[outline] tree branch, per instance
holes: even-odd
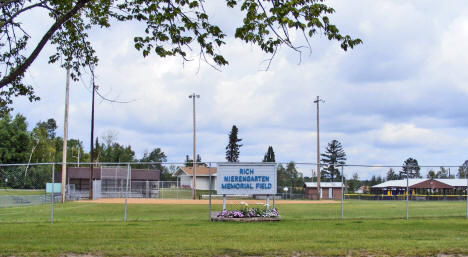
[[[25,59],[25,61],[0,80],[0,88],[2,88],[14,81],[17,77],[21,76],[37,57],[43,48],[53,35],[62,25],[62,24],[68,20],[89,2],[92,0],[80,0],[70,11],[66,13],[61,17],[54,23],[43,37],[29,57]]]
[[[0,8],[2,8],[10,4],[15,2],[19,2],[19,0],[11,0],[7,1],[4,1],[4,2],[0,4]]]
[[[0,29],[4,27],[5,25],[10,23],[14,21],[12,20],[20,14],[26,11],[36,7],[42,6],[43,2],[44,3],[48,1],[46,0],[40,2],[26,7],[20,10],[12,15],[6,20],[1,24]]]

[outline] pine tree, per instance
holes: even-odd
[[[273,149],[272,146],[269,146],[267,152],[264,157],[263,162],[275,162],[275,154]]]
[[[337,166],[345,164],[346,159],[346,155],[340,142],[336,140],[332,140],[328,145],[325,151],[325,153],[321,154],[322,158],[321,161],[326,165],[321,173],[321,178],[323,181],[327,181],[341,180],[341,175],[339,170]]]
[[[201,156],[198,153],[197,156],[196,163],[197,167],[202,167],[200,166],[207,167],[209,166],[207,164],[202,162]],[[186,167],[193,167],[193,161],[190,157],[189,159],[189,155],[186,155],[185,164]]]
[[[411,157],[404,161],[403,167],[402,165],[402,170],[400,173],[400,177],[405,179],[408,173],[408,178],[421,178],[420,172],[420,168],[417,160]]]
[[[226,147],[226,160],[229,162],[238,162],[239,160],[239,155],[240,151],[239,150],[242,145],[238,143],[243,139],[238,139],[238,129],[234,124],[229,135],[229,142],[227,146]]]
[[[390,180],[396,180],[400,179],[399,175],[395,173],[396,172],[392,169],[394,168],[390,168],[387,173],[386,175],[386,179],[387,181]]]

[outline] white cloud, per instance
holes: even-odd
[[[358,3],[342,0],[335,0],[330,3],[337,9],[333,17],[343,32],[362,38],[365,44],[347,52],[342,51],[336,42],[331,42],[320,36],[311,41],[313,48],[312,54],[304,53],[302,63],[298,66],[298,55],[284,47],[273,61],[269,71],[261,71],[268,56],[254,46],[246,44],[230,37],[222,51],[231,64],[216,71],[196,58],[193,62],[182,63],[179,58],[160,58],[153,54],[144,59],[134,48],[132,36],[140,28],[134,24],[117,24],[109,30],[97,30],[90,34],[100,59],[96,74],[100,90],[106,97],[131,102],[127,104],[111,103],[99,100],[96,106],[96,136],[110,128],[119,131],[119,141],[132,146],[140,156],[144,151],[160,146],[172,161],[182,161],[192,150],[192,102],[187,96],[194,92],[202,96],[197,100],[198,150],[204,160],[223,161],[228,132],[233,124],[238,125],[244,145],[241,149],[241,161],[260,161],[269,145],[273,145],[278,160],[284,161],[315,162],[315,96],[319,95],[327,101],[321,107],[321,145],[323,149],[330,140],[337,139],[342,142],[348,156],[348,164],[400,164],[408,157],[415,156],[421,163],[458,164],[465,160],[467,143],[466,130],[468,126],[465,111],[468,89],[465,83],[468,79],[464,68],[468,63],[468,56],[464,43],[468,38],[467,8],[464,1],[451,1],[442,5],[437,1],[362,1]],[[31,104],[19,99],[14,106],[18,112],[24,113],[32,125],[53,116],[61,124],[63,120],[63,101],[65,72],[55,65],[47,65],[47,55],[54,50],[49,46],[31,69],[26,78],[31,81],[42,98],[41,102]],[[70,123],[70,136],[81,139],[89,145],[90,96],[88,79],[85,75],[83,82],[73,83],[71,90]],[[234,19],[224,12],[216,12],[220,4],[207,6],[214,19],[227,27],[227,31],[231,33],[240,16]],[[368,174],[384,171],[366,170]],[[303,166],[309,172],[313,167]]]

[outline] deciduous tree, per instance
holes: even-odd
[[[96,28],[107,28],[119,22],[139,22],[143,30],[133,33],[135,48],[147,57],[152,51],[160,57],[179,56],[186,60],[190,60],[189,52],[199,53],[199,58],[215,66],[225,65],[229,63],[220,52],[220,47],[225,44],[226,35],[220,27],[212,22],[204,8],[204,0],[178,0],[148,1],[126,0],[122,1],[110,0],[105,1],[95,0],[7,0],[0,3],[1,12],[0,19],[0,108],[12,103],[12,98],[19,95],[27,96],[30,101],[38,100],[33,87],[22,80],[26,71],[49,42],[57,49],[49,58],[50,63],[58,62],[64,67],[72,69],[71,75],[74,80],[78,80],[83,67],[93,68],[99,61],[89,36],[89,30]],[[355,39],[348,35],[341,34],[337,27],[331,23],[330,16],[336,11],[321,0],[280,1],[274,0],[267,1],[255,0],[225,0],[226,8],[240,9],[240,13],[232,13],[243,16],[242,22],[235,31],[234,36],[247,43],[252,43],[273,57],[280,46],[284,45],[300,53],[306,48],[310,48],[309,39],[316,35],[320,34],[331,40],[336,40],[345,51],[361,43],[361,39]],[[25,19],[27,15],[40,9],[50,17],[51,21],[44,33],[37,38],[32,38],[26,29],[34,20]],[[291,31],[297,31],[303,35],[305,47],[290,38]]]
[[[468,172],[468,160],[465,160],[465,161],[458,169],[457,177],[460,178],[466,178],[466,176]]]

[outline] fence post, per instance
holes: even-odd
[[[126,187],[125,202],[124,219],[125,223],[127,220],[127,205],[128,195],[129,179],[130,172],[131,168],[130,164],[128,164],[127,171],[127,176]]]
[[[53,224],[54,216],[54,195],[55,177],[55,162],[52,166],[52,181],[51,198],[51,215],[50,220],[51,224]]]
[[[226,196],[227,195],[223,194],[223,205],[222,209],[223,211],[226,210]]]
[[[209,164],[209,221],[211,221],[212,208],[211,203],[212,189],[212,185],[211,168],[211,161]]]
[[[343,203],[344,199],[344,169],[343,167],[345,166],[341,166],[342,172],[341,171],[342,175],[341,173],[342,177],[341,179],[342,187],[341,204],[341,219],[344,219],[344,207]]]
[[[269,205],[270,201],[270,196],[268,195],[266,195],[266,209],[269,210],[270,208],[269,209],[270,203]]]
[[[409,218],[408,204],[409,200],[409,174],[407,169],[407,183],[406,198],[406,220],[410,219]]]

